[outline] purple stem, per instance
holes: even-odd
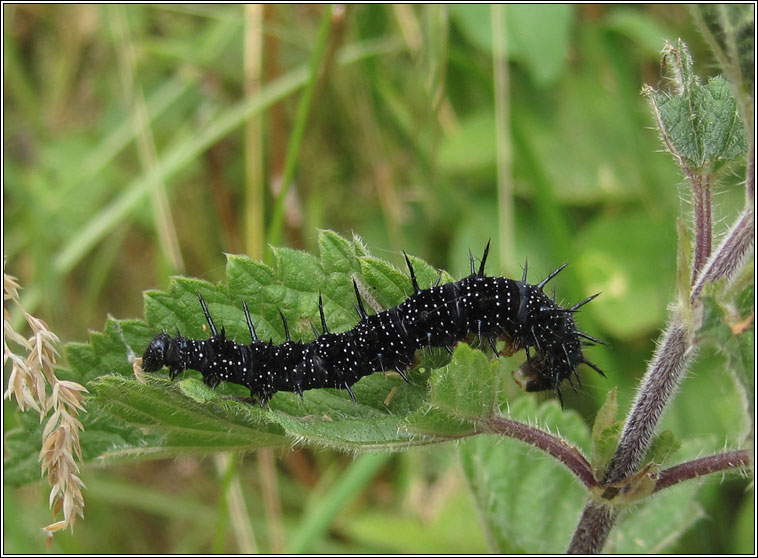
[[[700,294],[705,285],[724,277],[730,277],[738,270],[745,259],[754,249],[754,233],[755,221],[754,217],[755,209],[751,202],[743,211],[729,231],[719,247],[703,268],[694,284],[691,295],[691,302],[695,301]]]
[[[601,504],[591,503],[586,506],[583,512],[577,528],[567,551],[568,554],[596,554],[600,552],[615,521],[617,513],[616,509]]]
[[[675,317],[664,333],[663,340],[660,344],[639,389],[638,393],[624,427],[620,441],[615,454],[608,466],[603,480],[603,484],[616,484],[634,472],[642,460],[654,433],[655,428],[665,408],[675,391],[695,352],[687,328],[681,324],[679,318]]]
[[[655,487],[655,492],[687,480],[716,472],[732,469],[749,467],[752,462],[751,452],[747,450],[733,450],[683,463],[672,467],[661,472]]]
[[[532,427],[526,424],[498,416],[493,416],[486,423],[492,432],[510,437],[519,440],[535,447],[554,457],[574,473],[588,489],[598,485],[593,473],[591,465],[575,447],[569,445],[562,439],[537,428]]]
[[[691,183],[693,195],[694,221],[695,236],[694,259],[692,273],[692,283],[694,283],[701,269],[711,254],[712,240],[711,207],[710,184],[710,174],[694,174],[687,168],[685,173]]]

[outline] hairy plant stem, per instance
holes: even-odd
[[[567,551],[568,554],[595,554],[600,552],[611,529],[617,516],[618,510],[612,507],[592,502],[585,507]]]
[[[690,300],[694,303],[706,285],[725,277],[731,277],[740,268],[742,263],[754,249],[755,207],[749,204],[743,211],[725,236],[721,244],[703,268],[693,286]]]
[[[694,281],[690,299],[693,304],[706,284],[711,283],[719,279],[732,276],[754,249],[755,214],[754,195],[755,171],[755,144],[751,139],[746,172],[746,205],[742,212],[725,236],[720,245]]]
[[[604,484],[615,484],[634,472],[642,460],[665,408],[675,391],[695,352],[688,329],[676,315],[664,333],[663,338],[644,378],[624,427],[620,441],[615,454],[608,466],[603,480]]]
[[[711,254],[712,243],[711,200],[710,187],[711,177],[710,173],[698,174],[688,174],[691,181],[693,196],[695,237],[694,258],[692,272],[692,280],[693,284],[701,269]]]
[[[568,445],[563,439],[552,435],[542,430],[517,421],[498,416],[493,416],[486,423],[489,431],[519,440],[535,447],[556,458],[573,473],[588,488],[596,487],[598,483],[595,478],[590,464],[576,447]]]
[[[697,459],[677,465],[660,472],[654,490],[656,492],[681,482],[709,474],[722,471],[749,467],[752,462],[751,451],[744,450],[735,450]]]
[[[684,314],[691,315],[700,294],[706,285],[720,279],[733,277],[754,248],[754,206],[751,195],[754,190],[754,149],[751,144],[747,165],[747,205],[719,246],[696,274],[693,266],[693,282],[688,308],[677,308],[674,312],[652,361],[649,365],[627,419],[616,451],[607,468],[601,484],[609,487],[603,495],[611,500],[621,489],[614,487],[637,470],[653,437],[658,423],[668,403],[672,398],[692,359],[696,353],[695,326],[692,319],[685,319]],[[585,508],[568,549],[568,553],[598,553],[603,548],[618,513],[614,507],[593,501]],[[681,464],[663,471],[655,487],[656,491],[684,480],[717,471],[742,467],[750,462],[750,455],[743,449]],[[699,236],[702,231],[696,227],[696,261],[701,240]],[[705,199],[699,209],[704,211]]]

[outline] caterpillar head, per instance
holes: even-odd
[[[512,372],[514,380],[524,391],[531,392],[536,392],[548,390],[555,390],[564,378],[555,370],[551,368],[544,356],[539,353],[530,357],[520,366]]]
[[[153,372],[158,370],[163,367],[166,363],[167,354],[170,348],[172,341],[171,337],[164,332],[157,335],[153,338],[146,349],[142,358],[142,367],[145,372]]]

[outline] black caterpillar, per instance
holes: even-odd
[[[471,274],[463,279],[423,290],[419,287],[412,264],[406,256],[414,293],[400,305],[374,315],[367,314],[355,282],[359,323],[349,331],[334,334],[328,331],[320,294],[319,305],[322,333],[313,328],[316,339],[309,343],[291,340],[285,316],[281,313],[287,341],[280,345],[258,340],[246,302],[243,306],[252,342],[246,346],[227,339],[223,328],[218,332],[203,297],[198,293],[202,309],[212,334],[209,339],[195,340],[178,335],[173,338],[164,332],[155,336],[146,349],[142,361],[143,371],[152,372],[169,366],[171,380],[187,368],[200,371],[206,384],[213,387],[224,381],[248,387],[252,398],[263,406],[278,391],[296,392],[302,395],[305,390],[328,387],[346,389],[355,400],[351,386],[361,378],[377,371],[395,370],[407,382],[405,371],[411,367],[415,351],[425,347],[444,347],[452,354],[451,347],[471,334],[488,343],[497,355],[495,339],[505,340],[504,355],[525,348],[527,360],[516,372],[526,380],[525,391],[554,390],[560,398],[559,384],[577,375],[578,364],[585,363],[604,376],[603,371],[584,357],[581,347],[601,341],[577,329],[572,313],[598,295],[592,296],[569,308],[562,308],[543,292],[544,286],[564,268],[564,264],[535,286],[526,283],[526,267],[521,281],[500,277],[485,277],[484,269],[489,249],[488,242],[478,272],[470,254]]]

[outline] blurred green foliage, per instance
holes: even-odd
[[[490,273],[517,276],[527,257],[532,280],[565,262],[572,264],[555,282],[559,300],[574,301],[601,290],[604,295],[582,310],[583,329],[611,343],[593,350],[593,360],[608,373],[608,380],[588,376],[579,394],[565,393],[566,404],[590,421],[610,387],[618,386],[619,409],[627,409],[674,292],[677,216],[688,211],[677,169],[662,148],[640,88],[645,83],[660,87],[659,53],[665,39],[683,38],[690,46],[699,76],[708,77],[715,67],[684,5],[506,6],[505,15],[508,97],[494,96],[492,10],[487,6],[408,6],[359,5],[334,13],[297,160],[279,243],[316,253],[318,228],[358,233],[375,254],[401,265],[404,249],[459,277],[466,273],[468,247],[477,252],[492,237]],[[7,271],[19,277],[27,310],[44,319],[64,341],[85,341],[89,329],[102,330],[106,316],[142,317],[144,290],[166,286],[175,272],[214,281],[224,279],[225,252],[272,258],[271,252],[260,254],[252,232],[267,230],[292,131],[303,116],[297,109],[325,9],[321,6],[267,6],[259,16],[241,6],[183,6],[4,5],[4,250]],[[307,524],[307,540],[298,539],[302,552],[485,552],[488,548],[452,444],[403,453],[363,466],[342,454],[296,449],[276,454],[280,527],[289,541]],[[52,544],[56,553],[229,552],[240,548],[228,524],[221,468],[211,460],[183,459],[84,469],[86,515],[74,535],[58,534]],[[697,497],[707,514],[708,528],[687,530],[671,552],[751,552],[750,501],[745,482],[708,479]],[[719,407],[712,376],[725,362],[708,354],[684,384],[663,425],[682,439],[711,435],[717,447],[733,431],[737,413]],[[39,553],[45,544],[39,528],[50,521],[45,485],[4,488],[4,550]],[[248,455],[238,465],[249,521],[260,551],[279,551],[264,502],[260,460]],[[499,198],[495,115],[508,104],[512,197]],[[716,200],[714,223],[726,223],[742,202],[741,171],[729,170]],[[262,31],[262,88],[250,90],[249,39]],[[498,207],[513,206],[512,237],[502,238]],[[249,140],[250,118],[258,116],[263,130],[260,146]],[[335,502],[328,522],[311,519],[325,500]],[[11,405],[5,405],[5,430],[19,423]],[[729,374],[720,374],[718,389],[732,394]],[[251,179],[250,164],[265,176],[263,187]],[[347,478],[361,488],[334,490]],[[183,258],[171,257],[171,237]],[[250,207],[260,193],[265,203]],[[262,222],[248,216],[262,210]]]

